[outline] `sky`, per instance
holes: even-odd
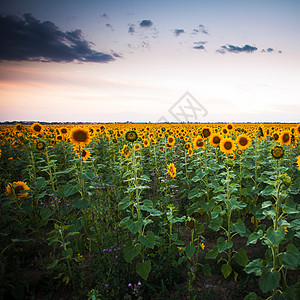
[[[299,122],[300,112],[300,0],[190,0],[182,1],[158,0],[0,0],[0,121],[87,122],[284,122],[292,123]]]

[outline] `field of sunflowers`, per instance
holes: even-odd
[[[175,124],[20,124],[0,125],[0,273],[0,299],[215,299],[299,299],[300,283],[299,269],[300,259],[300,124],[253,124],[249,123]]]

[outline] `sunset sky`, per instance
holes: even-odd
[[[154,0],[0,0],[0,121],[95,122],[152,122],[163,121],[225,122],[300,122],[300,0],[188,0],[184,1]],[[186,96],[197,112],[186,105]],[[182,112],[174,115],[175,110]]]

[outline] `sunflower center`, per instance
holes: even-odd
[[[213,143],[215,144],[219,144],[220,142],[220,138],[217,136],[216,135],[213,139]]]
[[[247,145],[248,141],[247,138],[243,137],[241,137],[239,141],[240,145],[244,146]]]
[[[81,131],[76,131],[73,136],[74,140],[76,140],[78,142],[85,142],[87,139],[87,134],[85,132]]]
[[[233,149],[232,148],[232,143],[230,141],[226,141],[224,144],[224,148],[227,150]]]
[[[34,131],[39,132],[41,131],[42,127],[39,125],[37,124],[33,127]]]
[[[14,188],[15,194],[18,195],[19,195],[22,190],[24,190],[23,187],[24,186],[18,186]]]
[[[61,128],[61,133],[64,134],[68,133],[67,132],[67,129],[63,128],[62,130]]]
[[[273,136],[275,141],[278,140],[279,136],[278,134],[274,134],[274,136]]]
[[[290,138],[289,134],[284,134],[282,138],[282,139],[285,143],[289,141],[290,139]]]
[[[206,138],[210,136],[210,130],[208,129],[204,129],[202,132],[204,137]]]

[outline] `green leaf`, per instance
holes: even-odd
[[[84,199],[74,199],[73,202],[74,206],[79,209],[83,209],[87,208],[89,204],[88,200]]]
[[[73,195],[79,191],[79,186],[77,185],[73,185],[68,183],[64,188],[64,191],[63,192],[65,197],[68,197]]]
[[[269,240],[270,240],[272,244],[276,247],[277,247],[284,238],[285,236],[285,231],[284,227],[279,227],[278,230],[274,230],[274,228],[273,227],[269,227],[266,233],[265,237]],[[269,244],[268,240],[267,243]]]
[[[202,193],[203,192],[199,192],[198,188],[196,187],[191,190],[190,191],[188,195],[188,199],[190,200],[197,197],[201,197]]]
[[[170,240],[175,241],[175,243],[178,239],[178,233],[174,233],[169,236]]]
[[[196,249],[193,243],[191,242],[190,244],[186,246],[185,250],[186,254],[189,259],[193,256],[196,250]]]
[[[234,255],[234,257],[236,261],[240,266],[245,267],[248,263],[248,259],[246,251],[242,248]]]
[[[136,245],[132,245],[128,247],[124,248],[123,253],[124,251],[124,257],[127,262],[131,262],[136,256],[140,254],[142,248],[140,243]]]
[[[129,196],[126,197],[122,200],[119,202],[118,207],[120,210],[124,210],[125,209],[133,203],[133,201],[131,201]]]
[[[297,269],[300,264],[300,253],[298,249],[292,244],[289,244],[287,247],[287,251],[283,253],[282,253],[280,257],[283,262],[285,262],[286,267],[290,269]]]
[[[151,270],[151,262],[148,260],[142,263],[137,263],[136,268],[136,272],[145,280],[147,280],[149,274]]]
[[[140,241],[145,247],[153,249],[155,244],[155,236],[153,232],[152,231],[148,231],[146,236],[140,235],[139,238]]]
[[[231,248],[233,246],[233,242],[231,241],[225,241],[223,237],[219,237],[221,238],[218,238],[217,243],[218,252],[220,253],[226,250]]]
[[[269,272],[267,271],[263,273],[259,280],[259,286],[261,290],[265,293],[275,289],[279,285],[280,277],[281,277],[279,272],[277,271]]]
[[[255,244],[256,243],[258,239],[262,237],[262,232],[263,234],[262,230],[257,231],[259,232],[254,232],[249,235],[248,240],[246,245],[253,244]]]
[[[211,270],[211,268],[209,264],[206,264],[202,266],[203,274],[206,276],[211,276],[212,275]]]
[[[207,259],[215,259],[218,255],[218,250],[217,246],[214,246],[214,247],[210,249],[207,253],[205,257]]]
[[[227,263],[225,265],[224,263],[221,267],[221,271],[224,277],[225,278],[226,278],[230,275],[232,271],[232,267]]]
[[[231,224],[232,231],[235,232],[239,233],[240,235],[244,235],[246,232],[246,227],[241,219],[238,219],[236,223],[235,224]]]
[[[256,276],[260,276],[262,273],[262,266],[263,260],[261,259],[256,259],[247,264],[249,265],[244,268],[244,271],[248,274],[254,273]]]
[[[200,209],[199,204],[196,202],[194,203],[189,207],[187,211],[187,215],[190,216],[195,213],[199,211]]]
[[[43,221],[44,220],[45,220],[49,218],[52,214],[52,213],[50,209],[46,207],[42,207],[40,211],[40,215]]]
[[[47,269],[49,270],[49,269],[53,268],[58,264],[59,260],[55,260],[54,262],[49,265],[48,265]]]
[[[132,221],[132,219],[129,219],[127,222],[127,226],[128,230],[132,232],[134,234],[135,234],[142,228],[143,224],[143,218],[140,218],[136,221]]]
[[[14,243],[23,242],[29,242],[34,240],[30,238],[31,239],[25,238],[15,238],[17,239],[12,239],[10,240]]]
[[[252,292],[248,294],[244,299],[245,300],[257,300],[258,298],[255,292]]]
[[[72,248],[69,248],[65,250],[62,250],[62,255],[66,258],[72,258],[73,254],[73,252]]]

